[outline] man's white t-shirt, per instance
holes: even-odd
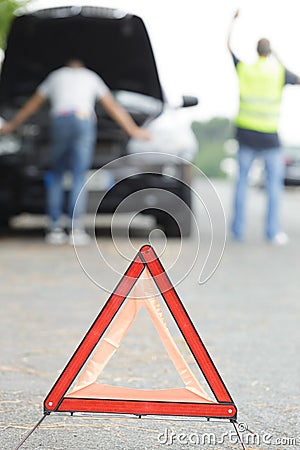
[[[51,114],[55,116],[71,112],[76,112],[89,117],[94,115],[95,102],[107,94],[109,90],[103,80],[94,72],[84,67],[63,67],[52,72],[48,76],[38,87],[38,92],[44,97],[49,99],[51,104]]]

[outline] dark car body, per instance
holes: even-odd
[[[284,160],[285,166],[284,179],[285,185],[290,186],[300,186],[300,147],[294,146],[284,146]]]

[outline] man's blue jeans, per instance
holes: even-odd
[[[251,166],[256,158],[260,158],[264,161],[266,180],[266,187],[268,200],[267,205],[267,209],[265,231],[265,235],[268,240],[272,240],[280,230],[279,217],[279,212],[283,187],[283,158],[282,151],[280,147],[259,150],[244,146],[240,146],[237,158],[239,169],[239,174],[236,186],[234,201],[234,211],[231,229],[233,237],[239,240],[243,240],[245,227],[245,214],[246,198],[248,183],[248,177]]]
[[[70,113],[65,115],[59,116],[52,118],[51,129],[51,147],[52,153],[51,174],[47,191],[47,211],[53,226],[59,225],[60,219],[63,213],[64,192],[63,177],[66,171],[70,171],[72,178],[72,186],[69,194],[68,205],[68,214],[71,219],[75,210],[74,219],[80,221],[80,217],[86,212],[87,197],[87,193],[83,191],[79,196],[80,191],[84,185],[87,171],[91,167],[94,151],[96,132],[96,123],[94,119],[83,120],[77,117],[76,114]],[[76,209],[74,209],[76,203]]]

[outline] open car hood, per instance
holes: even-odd
[[[8,40],[0,81],[0,103],[7,103],[31,95],[39,84],[51,71],[64,65],[68,58],[78,58],[83,60],[87,67],[98,73],[112,90],[116,91],[120,90],[136,92],[163,101],[163,95],[149,38],[143,22],[140,17],[134,15],[122,14],[118,10],[96,7],[61,7],[42,10],[16,17],[12,25]]]

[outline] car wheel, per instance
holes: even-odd
[[[178,214],[175,220],[171,215],[166,212],[160,211],[155,214],[156,219],[158,224],[162,227],[167,237],[174,238],[189,237],[191,233],[191,212],[184,210],[184,214]]]
[[[0,215],[0,231],[2,232],[7,231],[10,227],[10,216],[6,215]]]

